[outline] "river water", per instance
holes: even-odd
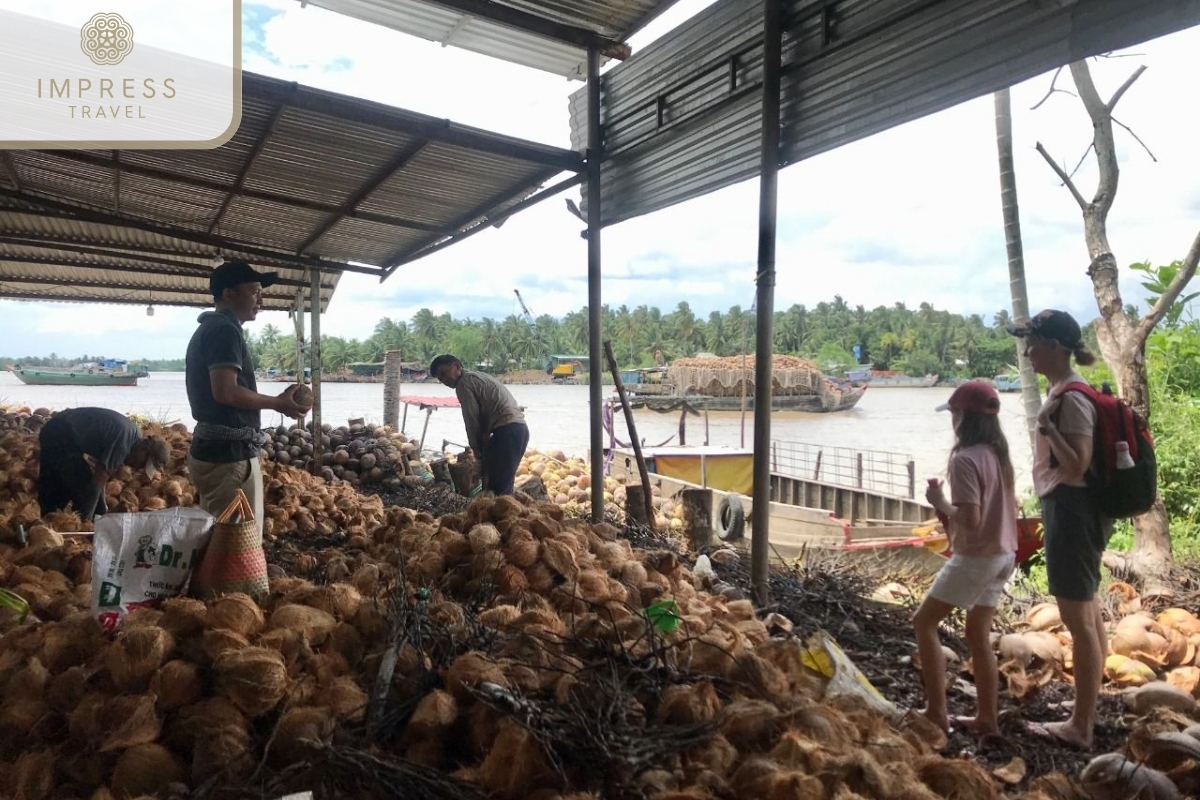
[[[914,459],[917,492],[920,496],[925,478],[944,473],[945,458],[953,441],[949,414],[933,411],[950,396],[951,388],[879,388],[868,391],[853,410],[831,414],[776,412],[772,417],[772,439],[782,453],[791,449],[782,443],[802,443],[821,447],[894,453],[896,463]],[[99,406],[169,422],[192,424],[182,372],[154,373],[134,387],[25,386],[10,373],[0,371],[0,403],[57,409],[83,405]],[[525,409],[533,449],[559,449],[568,455],[585,456],[589,448],[588,386],[516,385],[509,388]],[[331,383],[322,386],[323,421],[337,425],[359,416],[370,422],[383,422],[383,384]],[[708,442],[714,445],[741,446],[743,433],[741,412],[723,412],[687,418],[687,443],[693,445]],[[1029,486],[1030,455],[1019,394],[1003,394],[1001,421],[1012,448],[1019,494]],[[465,445],[464,427],[458,409],[437,409],[429,418],[425,442],[437,449],[443,440]],[[634,413],[639,438],[649,445],[657,445],[677,434],[679,415],[640,410]],[[439,384],[403,385],[401,396],[452,397],[454,392]],[[427,415],[415,407],[410,407],[404,429],[411,436],[420,437]],[[748,449],[753,442],[753,413],[745,414],[744,442]],[[617,413],[616,434],[621,440],[629,440],[622,416]],[[263,412],[264,426],[281,422],[281,415]],[[259,388],[267,392],[284,389],[285,384],[265,382]],[[826,464],[834,460],[826,453]]]

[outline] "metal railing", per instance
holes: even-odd
[[[785,441],[773,441],[771,453],[771,472],[789,477],[837,485],[900,497],[916,498],[915,463],[912,456],[892,452],[854,449]]]

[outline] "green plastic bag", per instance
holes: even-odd
[[[675,600],[664,600],[655,603],[646,608],[647,617],[658,632],[669,633],[678,629],[681,623],[680,608]]]

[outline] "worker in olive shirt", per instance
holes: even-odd
[[[193,417],[197,420],[187,464],[198,493],[198,504],[214,516],[220,516],[241,488],[253,506],[260,535],[263,527],[263,485],[259,456],[264,439],[260,411],[270,410],[295,418],[309,411],[292,398],[298,386],[290,386],[277,396],[258,393],[253,360],[242,330],[243,324],[255,319],[261,306],[262,290],[278,281],[278,273],[259,273],[244,261],[231,260],[216,268],[209,277],[216,310],[202,313],[186,353],[186,387]]]
[[[127,417],[113,410],[91,407],[65,409],[54,415],[39,431],[39,462],[38,501],[43,515],[60,510],[71,504],[82,520],[91,520],[93,516],[105,514],[104,488],[107,482],[123,465],[142,470],[152,479],[169,462],[170,450],[165,441],[157,437],[144,437],[136,424]]]
[[[485,490],[501,495],[513,493],[515,474],[529,441],[529,433],[522,411],[507,388],[493,377],[484,373],[464,369],[460,360],[451,355],[438,355],[431,364],[430,373],[443,384],[454,389],[460,404],[470,448],[481,464]]]

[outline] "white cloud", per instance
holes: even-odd
[[[780,174],[777,308],[820,302],[840,293],[848,302],[871,306],[928,301],[955,312],[990,315],[1009,304],[1007,265],[1000,214],[992,99],[987,96],[790,167]],[[568,144],[567,98],[580,84],[416,39],[287,0],[267,0],[264,4],[283,12],[265,23],[261,49],[246,56],[248,69],[562,147]],[[365,339],[382,316],[409,319],[420,307],[475,318],[519,313],[512,290],[518,287],[535,313],[560,316],[587,303],[586,249],[577,220],[556,197],[508,220],[501,230],[489,230],[397,271],[386,283],[349,272],[343,277],[323,326],[324,333]],[[1139,63],[1150,67],[1118,106],[1118,118],[1132,126],[1158,159],[1155,163],[1125,131],[1118,132],[1122,182],[1109,224],[1112,245],[1121,265],[1146,258],[1160,264],[1182,257],[1200,226],[1200,157],[1179,111],[1190,95],[1200,28],[1143,45],[1139,57],[1094,61],[1092,67],[1102,94],[1108,96]],[[604,230],[603,300],[610,306],[656,305],[666,313],[683,299],[701,316],[737,304],[747,309],[754,299],[758,182],[752,181]],[[1013,88],[1016,161],[1031,306],[1060,305],[1087,317],[1095,316],[1079,209],[1033,148],[1039,140],[1061,161],[1074,164],[1090,140],[1090,124],[1077,98],[1062,93],[1030,111],[1046,92],[1051,77],[1043,76]],[[72,306],[52,324],[83,330],[113,353],[119,330],[146,330],[143,310],[116,309],[132,327],[117,328],[112,307]],[[139,355],[180,356],[194,327],[194,311],[169,314],[161,309]],[[1085,195],[1094,190],[1095,169],[1086,164],[1075,177]],[[0,321],[0,341],[39,327],[16,329],[5,314]],[[283,313],[262,314],[259,321],[292,330]],[[1141,293],[1127,273],[1121,282],[1130,303]],[[705,4],[699,0],[673,14],[681,15]],[[1065,73],[1058,85],[1072,88]]]

